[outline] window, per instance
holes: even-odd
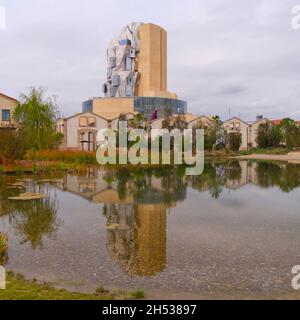
[[[88,123],[88,121],[87,117],[80,117],[79,119],[79,123],[80,127],[87,127]]]
[[[10,121],[11,119],[10,114],[10,110],[8,109],[3,109],[2,112],[2,121]]]
[[[88,123],[89,127],[95,127],[96,125],[96,118],[92,117],[89,117],[88,119]]]
[[[125,63],[125,67],[127,71],[131,71],[132,69],[132,59],[130,57],[126,57]]]

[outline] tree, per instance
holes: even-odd
[[[214,118],[213,116],[213,123],[207,125],[200,120],[194,125],[193,129],[194,145],[195,143],[195,135],[196,137],[195,131],[198,129],[204,129],[204,144],[205,150],[211,151],[215,148],[221,149],[219,148],[225,147],[226,143],[226,131],[223,127],[222,122],[219,116],[215,116]]]
[[[300,147],[300,129],[297,125],[287,128],[285,138],[285,142],[287,147],[291,149]]]
[[[239,151],[240,148],[242,144],[242,137],[241,133],[236,132],[232,132],[228,134],[228,139],[227,137],[228,143],[228,147],[229,145],[230,150],[235,151]]]
[[[186,120],[184,115],[168,115],[170,116],[165,116],[165,117],[162,123],[162,128],[171,131],[175,129],[179,129],[180,131],[184,131],[182,130],[187,129],[187,125]]]
[[[129,127],[133,129],[145,129],[146,125],[146,121],[147,122],[143,114],[142,113],[138,113],[134,115],[134,117],[130,120],[129,121]]]
[[[121,113],[119,116],[118,123],[123,122],[127,122],[127,117],[125,113]]]
[[[52,148],[55,123],[57,112],[56,104],[53,98],[44,98],[44,90],[41,88],[37,89],[33,87],[30,92],[29,95],[21,94],[20,103],[16,108],[13,116],[19,127],[18,129],[25,138],[26,147],[29,149],[36,150]]]
[[[289,118],[284,118],[281,122],[277,129],[282,138],[282,143],[286,145],[286,147],[291,148],[289,149],[293,148],[300,147],[300,128],[298,124],[293,120]]]
[[[5,128],[1,128],[0,131],[0,155],[1,163],[5,165],[10,164],[14,162],[14,160],[22,158],[25,152],[24,140],[24,136],[13,128],[9,127]]]
[[[279,130],[269,121],[260,124],[258,128],[258,131],[256,141],[258,145],[259,148],[267,148],[278,147],[282,138],[281,139],[281,134]]]
[[[214,150],[213,149],[216,143],[217,138],[217,134],[216,127],[213,125],[205,125],[200,119],[193,127],[193,143],[195,146],[196,142],[196,130],[204,129],[204,149],[208,151]]]
[[[52,141],[51,148],[54,149],[58,149],[60,146],[64,138],[64,135],[61,133],[59,132],[55,132],[57,133],[53,133],[52,137]]]
[[[216,133],[216,140],[215,145],[217,149],[221,149],[226,147],[227,133],[226,129],[223,126],[223,124],[220,117],[217,115],[212,118],[214,122],[214,125]]]

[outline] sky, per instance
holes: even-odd
[[[229,116],[239,116],[248,121],[254,120],[258,114],[272,119],[286,117],[300,119],[300,31],[292,28],[292,8],[296,5],[300,5],[300,0],[153,0],[116,0],[112,1],[92,0],[0,0],[0,6],[5,6],[7,29],[0,31],[0,92],[18,98],[21,93],[27,93],[32,86],[47,88],[47,96],[56,95],[59,108],[65,117],[81,111],[81,103],[90,97],[102,96],[102,85],[105,81],[106,73],[106,49],[111,39],[117,37],[124,26],[132,21],[158,24],[168,31],[168,90],[178,94],[179,98],[187,101],[189,112],[201,115],[220,115],[225,121]]]

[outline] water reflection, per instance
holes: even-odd
[[[150,204],[138,205],[119,203],[121,204],[105,204],[104,209],[104,214],[107,219],[107,250],[110,257],[113,261],[119,263],[129,276],[150,276],[155,274],[164,270],[166,265],[166,221],[167,207],[162,204]]]
[[[300,187],[300,164],[277,162],[233,161],[206,162],[203,175],[197,176],[184,176],[185,168],[180,166],[174,167],[148,168],[128,168],[110,169],[88,168],[80,171],[74,170],[55,180],[44,180],[28,181],[26,185],[26,191],[48,193],[49,198],[40,200],[21,202],[8,201],[8,197],[17,195],[20,191],[9,187],[9,183],[15,182],[17,178],[0,176],[0,217],[8,217],[9,224],[17,234],[20,243],[30,243],[32,249],[42,248],[44,236],[53,237],[62,224],[59,212],[59,202],[56,194],[57,190],[68,192],[85,199],[99,207],[106,220],[106,251],[111,261],[118,265],[131,277],[143,277],[154,276],[165,270],[167,266],[167,220],[170,209],[175,207],[187,198],[189,189],[195,190],[200,193],[205,193],[213,199],[219,199],[224,192],[230,190],[235,191],[249,184],[262,188],[278,188],[285,193],[289,193]]]
[[[61,223],[61,222],[57,215],[58,207],[58,202],[55,194],[50,194],[48,185],[38,184],[30,180],[25,183],[23,188],[10,187],[9,184],[16,181],[13,177],[8,177],[0,176],[0,217],[8,216],[9,222],[13,227],[20,238],[20,242],[21,244],[29,242],[34,250],[35,248],[42,247],[43,243],[42,240],[44,236],[50,237],[54,235]],[[23,191],[44,193],[49,194],[47,198],[37,200],[21,201],[14,201],[8,200],[8,197],[17,196],[20,192],[19,188]]]
[[[184,167],[170,167],[155,169],[113,169],[104,171],[90,168],[77,174],[69,174],[65,176],[62,185],[64,189],[81,196],[95,203],[103,203],[103,213],[107,220],[107,251],[112,261],[118,263],[129,276],[152,276],[166,269],[167,218],[168,210],[172,207],[176,207],[177,203],[185,200],[189,187],[200,192],[209,192],[212,198],[218,199],[224,190],[237,190],[248,184],[254,184],[263,188],[278,187],[284,192],[289,192],[300,186],[300,168],[298,164],[237,161],[228,161],[226,162],[212,162],[206,163],[204,173],[199,176],[192,176],[188,177],[183,175]]]
[[[164,270],[166,266],[167,218],[168,209],[176,205],[176,202],[185,200],[187,187],[180,174],[181,170],[177,168],[173,168],[166,170],[147,170],[141,169],[130,171],[126,169],[103,171],[95,170],[92,180],[90,169],[85,174],[65,176],[63,189],[84,197],[95,203],[103,203],[103,213],[107,220],[107,251],[111,259],[120,265],[129,276],[152,276]],[[82,190],[82,186],[88,184],[94,187]]]

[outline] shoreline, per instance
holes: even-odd
[[[91,166],[108,167],[108,165],[103,166],[95,163],[78,163],[70,161],[57,161],[51,160],[46,161],[36,160],[37,161],[29,160],[21,160],[14,164],[4,166],[0,164],[0,174],[15,174],[17,173],[26,174],[60,172],[65,172],[69,170],[76,169],[80,169]],[[256,153],[246,155],[221,155],[209,154],[205,155],[205,160],[229,160],[233,159],[238,160],[254,160],[277,161],[282,161],[296,164],[300,164],[300,153],[278,154]],[[162,166],[160,165],[151,165],[153,164],[144,165],[140,164],[136,166],[130,165],[130,167],[155,168]],[[124,165],[115,164],[117,165],[112,165],[112,167],[117,168],[123,168]]]
[[[282,155],[262,154],[255,154],[239,156],[230,157],[231,159],[250,160],[265,160],[282,161],[286,161],[290,163],[300,164],[300,153],[296,153],[298,154],[286,154]]]

